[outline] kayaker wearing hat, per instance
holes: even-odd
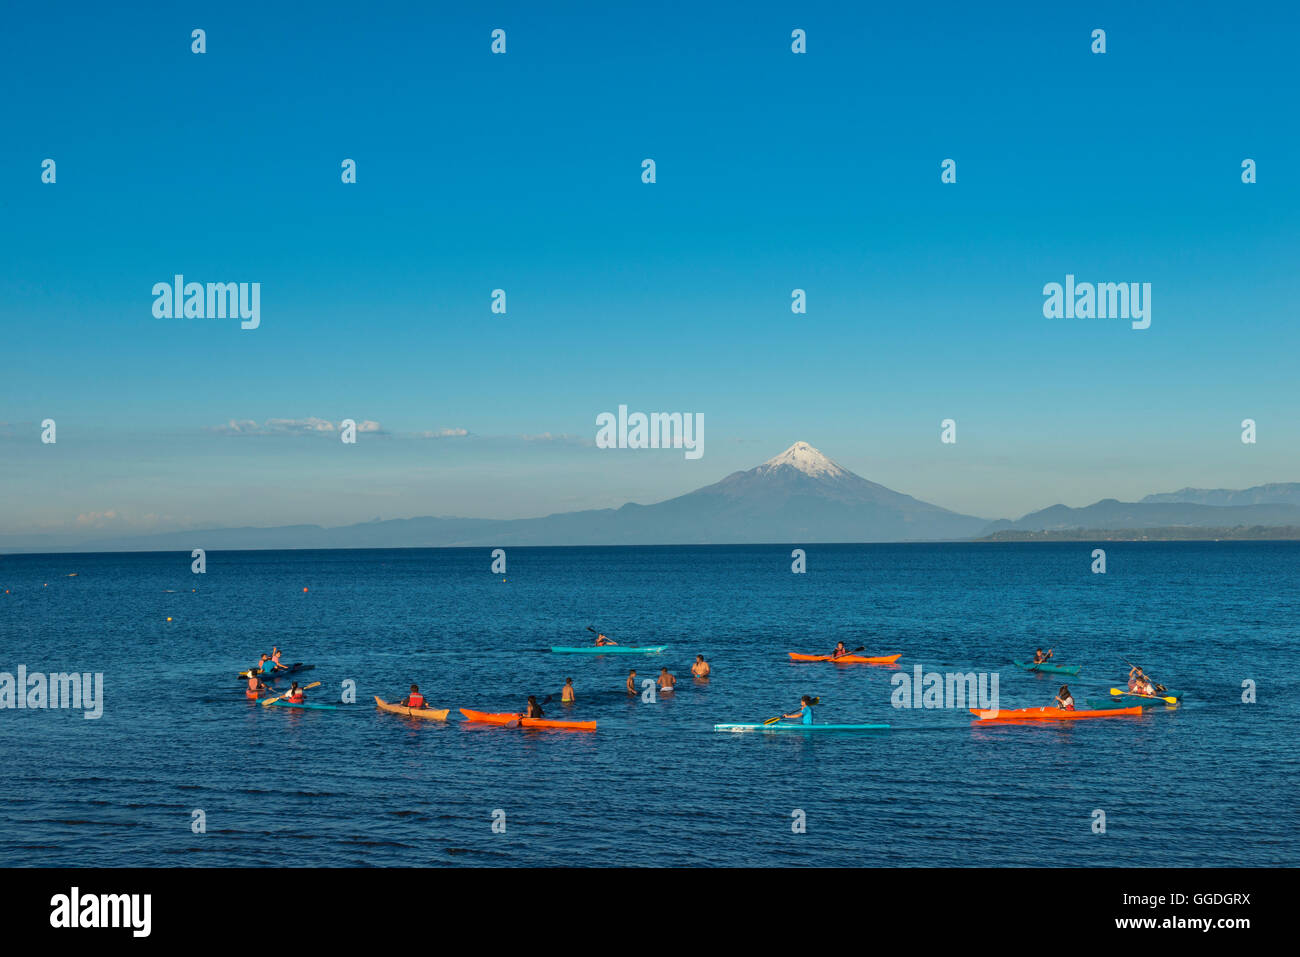
[[[574,703],[576,699],[575,690],[572,683],[574,679],[567,677],[562,690],[561,703]]]
[[[691,665],[691,671],[694,676],[698,678],[708,678],[711,672],[711,668],[702,655],[697,655],[695,662]]]
[[[1062,685],[1054,701],[1054,704],[1064,710],[1071,711],[1075,710],[1075,703],[1071,693],[1066,685]]]
[[[1033,664],[1039,664],[1046,663],[1049,659],[1053,657],[1054,649],[1050,649],[1046,652],[1043,651],[1040,646],[1036,651],[1033,657]]]
[[[661,692],[673,692],[677,678],[671,674],[665,666],[661,670],[660,674],[658,678]]]
[[[809,725],[813,724],[813,705],[811,696],[805,695],[801,697],[801,707],[798,711],[782,715],[783,720],[789,720],[802,719],[802,724]]]
[[[399,704],[406,707],[417,709],[423,709],[426,705],[426,700],[419,690],[417,684],[412,683],[408,695]]]
[[[529,695],[525,712],[522,717],[529,718],[541,718],[545,715],[537,701],[535,696]]]
[[[293,681],[289,690],[282,698],[289,703],[298,704],[305,702],[305,692],[299,687],[298,682]]]

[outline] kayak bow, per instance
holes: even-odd
[[[378,708],[383,711],[401,714],[408,716],[433,720],[446,720],[451,709],[416,709],[398,704],[387,702],[375,695],[375,701]]]
[[[487,713],[461,708],[460,712],[468,722],[504,725],[517,721],[520,727],[565,730],[596,731],[597,721],[573,721],[527,718],[515,713]]]
[[[841,656],[837,658],[830,655],[814,655],[789,652],[789,656],[793,661],[804,662],[866,663],[871,664],[893,664],[901,657],[901,653],[895,655],[874,657],[851,654]]]

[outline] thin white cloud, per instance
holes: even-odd
[[[270,418],[261,423],[250,419],[240,420],[230,419],[226,424],[207,428],[208,431],[229,435],[290,435],[335,434],[341,429],[336,423],[316,417],[296,418]],[[360,433],[385,434],[381,424],[372,420],[363,420],[356,423],[356,430]]]

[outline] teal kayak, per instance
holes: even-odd
[[[756,731],[809,732],[838,731],[889,730],[890,724],[812,724],[808,725],[794,722],[777,722],[772,724],[748,723],[716,724],[713,731],[745,732]]]
[[[1068,666],[1054,665],[1049,663],[1029,664],[1016,660],[1012,663],[1023,670],[1042,672],[1045,673],[1056,673],[1072,675],[1078,675],[1081,670],[1082,666]]]
[[[306,709],[331,710],[337,710],[337,706],[322,704],[317,704],[308,702],[298,703],[293,703],[281,699],[270,702],[268,706],[277,706]]]
[[[610,646],[585,646],[575,647],[553,646],[549,649],[552,653],[563,654],[617,654],[658,653],[664,651],[667,646],[631,646],[614,645]]]
[[[1128,694],[1087,701],[1088,706],[1097,709],[1140,706],[1145,707],[1165,706],[1172,707],[1175,706],[1162,699],[1166,697],[1176,697],[1181,704],[1182,694],[1170,691],[1155,697],[1142,695]]]

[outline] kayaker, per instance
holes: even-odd
[[[811,696],[805,695],[801,697],[801,707],[798,711],[782,715],[783,720],[789,720],[802,719],[802,724],[809,725],[813,724],[813,708]]]
[[[1046,652],[1043,651],[1040,646],[1036,651],[1033,657],[1033,664],[1039,664],[1046,663],[1049,659],[1053,657],[1054,649],[1050,649]]]
[[[618,643],[610,639],[606,636],[604,634],[598,633],[595,643],[598,646],[617,645]]]
[[[676,677],[670,673],[665,665],[661,670],[658,680],[661,692],[671,692],[675,690]]]
[[[569,676],[565,681],[562,691],[561,699],[562,703],[574,703],[576,700],[575,690],[573,686],[573,679]]]
[[[255,673],[249,675],[246,693],[247,697],[251,698],[255,698],[262,692],[270,690],[267,685],[263,683],[257,674]]]
[[[1147,675],[1137,666],[1133,666],[1130,672],[1128,683],[1129,690],[1136,693],[1149,695],[1154,694],[1154,688],[1153,684]]]
[[[839,658],[850,654],[843,641],[839,641],[830,656],[833,659]]]
[[[418,685],[413,683],[407,696],[399,704],[406,707],[417,709],[423,709],[426,705],[426,700],[423,695],[419,692]]]
[[[537,701],[535,696],[530,695],[527,701],[527,705],[523,717],[528,718],[542,718],[544,713]]]
[[[632,669],[629,674],[626,684],[627,694],[634,695],[639,693],[636,687],[636,677],[637,673],[635,669]]]
[[[273,668],[268,668],[266,663],[270,661],[270,656],[266,654],[262,654],[258,663],[252,671],[259,674],[266,674],[272,672]]]
[[[290,703],[299,704],[305,702],[305,694],[296,681],[291,683],[289,691],[283,696],[284,700]]]
[[[695,662],[691,665],[691,671],[694,676],[698,678],[707,678],[711,672],[711,667],[705,660],[702,655],[697,655]]]
[[[273,666],[271,670],[274,671],[289,670],[287,666],[283,664],[280,660],[282,653],[277,647],[273,646],[273,649],[270,658]]]
[[[1071,711],[1075,710],[1075,703],[1068,686],[1062,685],[1054,701],[1055,705],[1064,710]]]

